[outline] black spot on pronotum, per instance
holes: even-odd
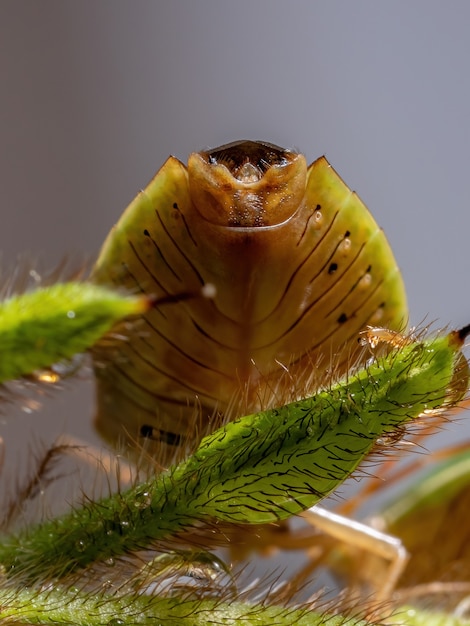
[[[351,234],[349,230],[347,230],[344,235],[345,238],[350,236]]]
[[[331,263],[328,270],[328,273],[331,274],[335,273],[337,271],[338,267],[337,263]]]
[[[321,211],[321,205],[319,204],[316,205],[316,210],[319,211]]]
[[[146,228],[143,232],[144,236],[149,237],[150,237],[150,234],[148,230]]]
[[[344,313],[342,313],[337,320],[337,322],[341,324],[345,323],[348,319],[347,315]]]
[[[181,445],[181,436],[175,433],[154,428],[150,425],[143,424],[140,429],[140,436],[147,439],[156,440],[161,441],[169,445],[177,446]]]
[[[173,208],[177,210],[179,210],[178,204],[175,202],[173,204]]]

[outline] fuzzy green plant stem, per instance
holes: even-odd
[[[165,626],[204,626],[208,625],[227,626],[290,626],[294,624],[302,626],[372,626],[371,624],[355,617],[333,616],[315,612],[306,608],[290,608],[277,606],[255,605],[238,601],[230,603],[212,599],[197,599],[167,598],[141,595],[113,597],[97,593],[89,594],[64,590],[40,591],[26,589],[20,590],[8,590],[0,590],[0,619],[2,623],[17,622],[37,625],[48,624],[74,624],[78,626],[116,626],[165,624]]]
[[[196,523],[216,519],[226,522],[261,523],[284,519],[308,508],[333,491],[351,473],[370,451],[378,438],[430,410],[438,408],[447,402],[456,371],[461,365],[459,350],[449,336],[410,344],[351,376],[349,380],[305,400],[237,420],[216,431],[202,441],[195,454],[186,461],[147,482],[125,492],[85,505],[66,516],[6,538],[0,546],[0,561],[7,576],[25,574],[30,580],[59,577],[95,562],[146,548],[154,541],[164,539]]]
[[[29,375],[42,368],[48,368],[58,361],[71,358],[75,355],[85,351],[101,338],[103,334],[110,330],[117,321],[129,316],[141,315],[150,305],[148,298],[129,296],[118,291],[84,282],[66,282],[39,288],[27,293],[15,295],[0,303],[0,383]]]

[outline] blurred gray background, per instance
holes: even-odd
[[[470,56],[470,4],[462,0],[443,3],[431,0],[400,1],[236,0],[123,1],[3,0],[0,4],[0,175],[2,225],[0,243],[5,267],[25,253],[40,260],[42,267],[54,267],[64,255],[95,257],[106,234],[127,204],[171,153],[185,161],[189,152],[241,138],[261,139],[304,151],[310,161],[324,153],[346,182],[359,193],[389,237],[408,287],[412,324],[425,320],[458,326],[470,321],[469,274]],[[8,410],[0,427],[10,456],[19,444],[26,459],[29,448],[61,432],[71,432],[96,442],[89,426],[93,409],[91,381],[86,376],[46,402],[42,411],[30,416]],[[465,420],[447,430],[465,429]]]

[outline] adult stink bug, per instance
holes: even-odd
[[[184,442],[192,444],[216,423],[295,399],[344,373],[361,352],[357,334],[368,325],[402,329],[407,317],[406,299],[401,275],[385,237],[359,198],[350,190],[322,156],[308,167],[304,155],[263,142],[242,141],[190,155],[187,167],[171,156],[147,187],[131,203],[106,240],[91,277],[95,282],[145,292],[159,297],[200,290],[203,285],[214,284],[216,298],[183,300],[150,312],[117,351],[109,341],[94,350],[98,391],[97,427],[104,436],[114,442],[127,435],[132,441],[153,440],[158,451],[158,461],[166,466]]]

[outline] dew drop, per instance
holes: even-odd
[[[47,370],[42,370],[38,372],[35,376],[38,381],[42,383],[49,384],[54,384],[58,382],[60,378],[58,374],[51,369]]]
[[[149,493],[150,492],[144,492],[141,494],[137,495],[134,504],[135,507],[142,510],[146,509],[151,503],[151,497]]]
[[[217,289],[215,285],[211,283],[207,283],[201,288],[201,292],[202,296],[208,299],[214,299],[217,294]]]
[[[84,552],[86,548],[86,544],[85,541],[81,540],[80,540],[75,543],[75,546],[78,552]]]

